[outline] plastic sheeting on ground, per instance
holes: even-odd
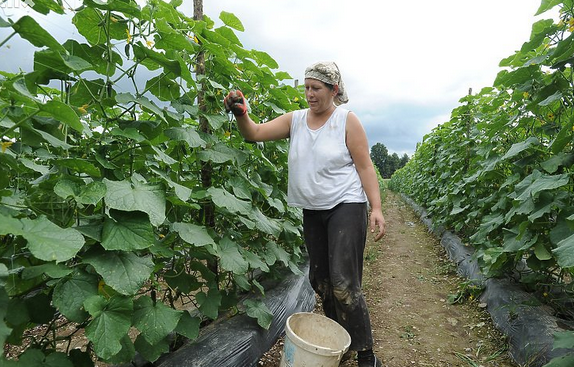
[[[405,194],[401,196],[421,218],[422,222],[437,236],[451,259],[457,266],[458,273],[471,281],[485,288],[479,300],[487,305],[487,309],[495,325],[509,340],[509,351],[512,358],[518,365],[527,365],[533,367],[541,367],[555,357],[563,355],[573,350],[558,349],[553,351],[553,334],[557,332],[572,330],[574,325],[570,322],[553,316],[554,311],[547,306],[541,304],[534,296],[523,290],[519,284],[508,279],[491,278],[486,279],[480,270],[477,261],[473,259],[473,249],[463,244],[459,237],[443,228],[434,226],[432,220],[427,214],[425,209],[419,206]]]
[[[266,330],[260,327],[256,320],[243,313],[224,320],[218,320],[202,329],[198,339],[161,358],[160,367],[249,367],[256,366],[261,356],[270,349],[284,332],[286,320],[292,313],[313,311],[315,304],[315,295],[307,278],[309,266],[307,261],[300,269],[304,275],[291,274],[288,269],[283,280],[271,287],[267,284],[265,295],[262,300],[274,316],[270,328]]]

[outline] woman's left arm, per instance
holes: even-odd
[[[375,242],[384,236],[386,230],[384,217],[382,213],[382,207],[378,179],[370,156],[368,142],[365,131],[358,117],[354,113],[349,112],[346,125],[346,143],[357,170],[364,190],[371,206],[370,223],[370,229],[373,234],[377,226],[379,230],[375,237]]]

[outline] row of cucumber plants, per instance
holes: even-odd
[[[572,168],[574,161],[574,77],[572,65],[574,61],[574,2],[570,0],[542,0],[537,15],[558,9],[558,19],[542,19],[533,24],[531,36],[516,53],[502,60],[501,69],[492,86],[461,98],[459,106],[453,110],[449,121],[437,127],[422,140],[410,162],[391,178],[390,187],[405,193],[427,209],[436,222],[459,233],[464,240],[475,248],[476,258],[486,276],[512,275],[519,278],[527,288],[539,294],[541,299],[552,302],[552,294],[558,289],[573,295],[574,255],[574,180]],[[569,334],[561,345],[574,346],[574,335]],[[564,359],[553,366],[572,365],[574,356]]]
[[[277,62],[265,52],[245,49],[235,31],[244,31],[241,21],[231,13],[221,12],[219,28],[209,16],[188,16],[180,9],[182,1],[150,0],[144,7],[132,0],[86,1],[77,9],[65,9],[58,0],[36,0],[32,2],[35,13],[50,14],[54,23],[70,19],[80,36],[60,42],[28,14],[17,19],[0,19],[0,26],[9,36],[0,43],[3,53],[10,54],[9,39],[16,36],[28,41],[34,56],[33,70],[0,74],[0,343],[3,347],[0,364],[10,366],[94,366],[94,359],[118,364],[132,360],[136,352],[151,362],[182,340],[196,338],[202,325],[218,317],[222,311],[245,312],[266,329],[273,315],[257,297],[241,301],[244,293],[264,294],[260,276],[273,277],[286,267],[297,273],[301,256],[300,212],[285,205],[287,142],[251,144],[244,141],[230,117],[223,110],[222,98],[230,88],[240,88],[250,97],[252,118],[259,121],[302,106],[305,100],[301,90],[289,85],[290,75],[278,70]],[[78,346],[75,341],[84,335],[88,343]]]

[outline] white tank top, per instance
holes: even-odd
[[[346,122],[349,111],[338,106],[331,116],[321,128],[313,130],[308,127],[307,120],[308,110],[298,110],[293,112],[290,134],[290,144],[288,160],[288,204],[295,207],[316,210],[328,210],[341,203],[361,203],[367,201],[359,176],[346,144]]]

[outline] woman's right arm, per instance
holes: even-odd
[[[240,132],[245,139],[249,141],[258,142],[277,140],[289,137],[292,118],[292,113],[285,114],[265,123],[257,124],[250,118],[247,112],[247,106],[244,95],[239,91],[231,91],[224,99],[226,110],[233,113],[237,121]]]
[[[292,119],[292,113],[290,112],[265,123],[257,124],[251,119],[247,113],[241,116],[236,116],[238,127],[243,137],[248,141],[259,142],[283,139],[290,137],[290,127]]]

